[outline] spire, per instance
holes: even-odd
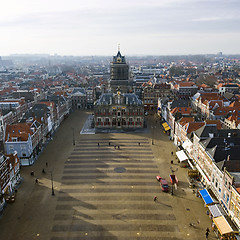
[[[118,52],[116,57],[119,58],[121,58],[122,57],[120,51],[120,44],[118,44]]]

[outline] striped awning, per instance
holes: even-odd
[[[217,217],[221,216],[226,215],[220,204],[216,204],[214,205],[208,206],[209,210],[214,218]]]

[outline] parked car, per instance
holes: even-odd
[[[156,176],[156,178],[160,183],[160,184],[162,191],[167,192],[168,192],[169,188],[168,186],[168,182],[166,181],[167,180],[159,176]]]

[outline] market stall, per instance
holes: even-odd
[[[205,205],[209,205],[214,203],[214,201],[207,190],[208,189],[202,189],[204,190],[200,190],[199,192],[205,203]]]
[[[188,163],[187,160],[188,162],[188,157],[185,153],[184,150],[179,150],[181,151],[177,151],[176,154],[179,160],[181,168],[182,167],[187,167]]]
[[[212,218],[216,218],[217,217],[226,215],[226,214],[222,208],[220,204],[216,204],[208,206],[209,212],[210,210],[210,215]]]
[[[218,216],[220,217],[213,218],[213,229],[218,237],[221,239],[228,240],[236,240],[235,233],[238,233],[234,231],[224,216]]]
[[[171,129],[168,124],[167,122],[163,123],[162,125],[165,131],[167,131]]]

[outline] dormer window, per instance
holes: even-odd
[[[17,137],[12,137],[12,142],[17,142]]]

